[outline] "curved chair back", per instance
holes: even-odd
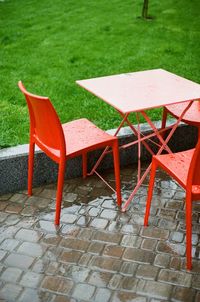
[[[199,138],[196,146],[195,149],[191,162],[190,167],[188,173],[187,182],[187,186],[198,185],[200,185],[200,140]]]
[[[20,89],[25,96],[27,103],[29,111],[30,121],[30,139],[34,143],[38,144],[41,149],[48,149],[49,152],[52,149],[60,151],[60,156],[61,154],[66,155],[66,150],[65,141],[62,127],[58,116],[55,110],[50,101],[48,97],[43,97],[31,94],[26,90],[21,81],[18,84]]]

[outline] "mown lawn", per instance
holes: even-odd
[[[104,129],[116,127],[120,119],[119,115],[110,107],[75,84],[75,80],[113,74],[156,68],[163,68],[200,83],[199,43],[200,39],[200,20],[199,16],[200,0],[170,0],[166,1],[150,0],[149,14],[155,18],[151,21],[145,21],[137,17],[141,15],[142,0],[90,0],[86,1],[80,0],[47,0],[0,0],[0,147],[9,146],[28,142],[29,122],[25,101],[18,89],[17,82],[21,79],[31,92],[50,97],[63,123],[81,117],[87,117]],[[160,110],[152,112],[154,119],[160,119]]]

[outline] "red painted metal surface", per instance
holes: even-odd
[[[155,155],[152,160],[152,164],[150,177],[149,188],[147,198],[146,211],[144,221],[144,225],[147,226],[149,216],[154,184],[156,169],[160,168],[164,170],[172,177],[185,189],[186,193],[186,246],[187,268],[189,271],[192,267],[192,258],[191,251],[192,245],[191,241],[192,237],[192,200],[200,200],[200,138],[195,149],[185,151],[173,154]]]
[[[70,142],[67,145],[67,156],[71,157],[72,156],[81,154],[86,148],[88,151],[96,149],[106,145],[106,142],[108,142],[108,146],[111,139],[113,140],[114,137],[105,132],[96,126],[91,122],[85,118],[81,118],[83,119],[76,120],[66,123],[62,125],[65,137],[66,142]]]
[[[142,176],[141,173],[140,157],[141,151],[141,142],[150,153],[152,156],[154,154],[147,142],[151,138],[154,136],[158,137],[159,143],[157,155],[161,154],[164,149],[171,154],[171,151],[167,144],[180,122],[193,105],[193,101],[200,99],[200,85],[162,69],[157,69],[151,70],[103,77],[85,80],[77,81],[77,84],[94,94],[112,106],[120,113],[122,120],[115,134],[117,135],[126,122],[137,138],[136,140],[119,148],[125,148],[137,143],[138,145],[138,181],[136,186],[130,196],[125,202],[121,211],[125,211],[142,183],[146,177],[150,169],[149,166]],[[173,126],[167,127],[163,127],[159,132],[145,111],[147,109],[171,105],[176,103],[180,103],[185,104],[179,112],[176,123]],[[129,120],[129,114],[136,111],[138,123],[139,123],[139,113],[143,116],[153,131],[153,133],[144,137],[142,133],[140,133],[140,127],[134,127]],[[167,137],[162,134],[167,129],[171,129]],[[166,116],[163,119],[163,125],[165,126]],[[102,159],[104,154],[99,158]]]
[[[154,70],[149,70],[103,77],[85,80],[75,81],[81,86],[106,102],[124,114],[163,106],[178,103],[182,101],[195,100],[200,98],[200,85],[191,81],[162,69],[156,69]]]
[[[197,102],[193,102],[193,103],[189,109],[187,111],[182,119],[182,121],[188,124],[199,127],[200,121],[200,103],[199,101]],[[166,122],[167,114],[171,114],[173,117],[177,118],[180,116],[180,112],[182,112],[187,105],[187,101],[186,103],[182,103],[170,105],[165,107],[164,110],[163,117],[162,126],[164,129]]]
[[[87,152],[100,148],[110,147],[113,151],[115,175],[116,184],[117,204],[121,206],[120,172],[119,164],[118,143],[118,139],[114,136],[108,134],[86,119],[80,119],[61,125],[60,121],[55,110],[47,97],[42,97],[31,94],[26,90],[20,81],[18,85],[26,99],[29,110],[30,120],[30,139],[29,152],[28,175],[28,194],[32,195],[33,166],[34,160],[34,152],[35,144],[39,146],[52,160],[59,164],[58,181],[57,187],[55,225],[58,225],[60,221],[60,217],[62,197],[64,178],[66,163],[67,159],[77,156],[82,155],[83,163],[83,177],[86,177],[87,173]],[[94,169],[92,173],[99,175]]]

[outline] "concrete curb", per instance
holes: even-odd
[[[26,189],[27,185],[27,174],[28,152],[28,145],[22,145],[0,150],[0,194],[4,194],[21,190]],[[56,182],[57,180],[57,164],[50,160],[44,153],[37,149],[35,154],[34,175],[34,180],[33,182],[34,186],[38,186],[49,183]],[[197,128],[183,124],[180,124],[170,141],[169,145],[173,151],[179,151],[189,149],[195,146],[197,139]],[[120,157],[121,167],[133,163],[137,162],[137,144],[127,149],[120,150]],[[81,157],[79,157],[68,161],[65,178],[72,178],[82,175],[82,166]],[[121,144],[134,140],[134,135],[128,127],[124,127],[119,134],[119,143]],[[100,169],[104,170],[112,167],[113,163],[112,156],[108,155],[106,159],[101,165]],[[88,159],[88,166],[91,167],[100,153],[98,150],[89,154]],[[145,134],[152,132],[147,123],[141,125],[141,132]],[[142,147],[142,160],[150,160],[150,156],[146,150]],[[115,130],[107,130],[108,133],[113,134]],[[160,128],[160,122],[156,122],[156,127]],[[173,121],[172,120],[167,123],[172,125]]]

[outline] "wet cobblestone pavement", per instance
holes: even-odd
[[[200,202],[195,202],[193,208],[193,268],[191,272],[187,272],[185,268],[185,233],[184,192],[164,173],[158,172],[154,193],[149,227],[143,228],[143,223],[148,181],[143,185],[126,213],[121,213],[117,208],[111,192],[97,177],[90,177],[85,180],[80,178],[66,181],[64,190],[62,214],[60,227],[56,228],[53,223],[54,215],[56,185],[50,185],[34,189],[34,195],[29,198],[25,192],[0,196],[0,301],[33,302],[39,301],[52,302],[75,302],[83,301],[106,302],[127,302],[190,301],[200,302],[200,263],[199,259],[200,245],[199,237],[200,231],[199,217],[200,209]],[[132,168],[122,169],[122,187],[124,198],[134,186],[135,176]],[[107,178],[112,184],[114,179],[112,174],[107,174]]]

